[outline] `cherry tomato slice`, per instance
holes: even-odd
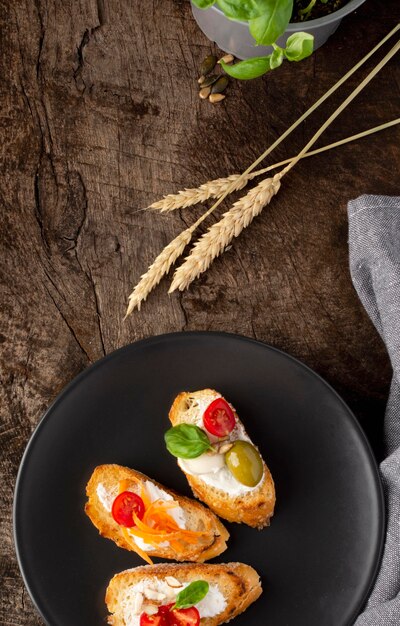
[[[223,437],[229,434],[234,429],[236,422],[234,414],[228,403],[222,398],[218,398],[209,405],[205,411],[203,418],[204,425],[207,431],[213,435],[219,437]]]
[[[168,616],[168,626],[199,626],[200,622],[200,616],[199,612],[195,606],[185,609],[179,609],[171,610]]]
[[[140,626],[168,626],[167,614],[162,614],[158,613],[154,615],[149,615],[146,613],[142,613],[140,617]]]
[[[118,524],[129,528],[134,526],[133,513],[135,513],[140,520],[144,517],[145,507],[142,499],[137,494],[128,491],[124,491],[115,498],[112,507],[112,515],[114,519]]]

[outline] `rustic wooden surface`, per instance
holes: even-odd
[[[346,202],[362,193],[398,194],[398,168],[400,160],[400,132],[398,128],[300,164],[285,181],[277,199],[189,291],[169,298],[165,281],[138,314],[123,322],[126,300],[132,286],[162,247],[200,212],[197,208],[166,217],[137,211],[165,193],[244,169],[257,155],[400,20],[399,0],[368,0],[309,61],[285,66],[261,80],[232,85],[224,105],[214,107],[198,100],[196,79],[198,63],[213,48],[196,26],[187,0],[2,0],[1,13],[0,63],[1,125],[1,341],[1,570],[0,624],[18,626],[43,624],[24,589],[15,559],[11,523],[12,496],[17,469],[30,434],[51,400],[77,373],[107,353],[131,341],[163,332],[195,329],[232,331],[265,341],[296,355],[328,379],[353,408],[380,454],[379,437],[390,375],[386,352],[354,293],[348,270]],[[324,144],[398,116],[400,104],[400,70],[393,60],[326,134]],[[275,152],[277,160],[294,154],[340,99],[336,96]],[[354,78],[341,93],[347,93],[359,78]]]

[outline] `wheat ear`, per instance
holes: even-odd
[[[178,289],[182,291],[186,288],[202,273],[211,265],[212,261],[222,253],[231,240],[250,224],[253,218],[260,213],[265,205],[269,203],[280,187],[280,181],[297,163],[330,125],[378,73],[384,66],[400,49],[400,39],[385,56],[331,115],[307,143],[294,159],[282,170],[272,178],[266,179],[237,202],[233,206],[218,223],[214,224],[196,243],[183,263],[175,272],[169,293]],[[246,170],[245,175],[249,174],[255,164]],[[220,198],[214,206],[218,205]]]
[[[156,258],[145,274],[143,274],[140,280],[129,297],[129,302],[125,317],[126,317],[136,308],[140,311],[141,304],[147,297],[154,288],[169,271],[171,267],[182,254],[185,248],[191,239],[193,231],[189,228],[181,233],[165,247],[161,253]]]
[[[160,281],[183,252],[184,248],[190,240],[194,231],[202,221],[203,221],[221,204],[225,197],[233,191],[235,186],[239,184],[251,171],[255,165],[253,163],[248,169],[239,176],[237,180],[231,182],[227,189],[205,213],[190,227],[177,236],[160,254],[142,277],[138,284],[130,295],[127,311],[125,315],[125,319],[136,307],[140,310],[141,302],[144,301],[152,290]],[[270,147],[266,152],[271,151],[274,147]],[[181,245],[185,239],[187,243]]]
[[[233,183],[232,191],[240,190],[246,186],[248,181],[248,177],[244,178],[238,183],[241,175],[235,174],[228,177],[216,179],[205,183],[196,188],[188,188],[175,194],[169,194],[165,196],[160,200],[147,207],[147,209],[157,210],[162,213],[170,212],[182,208],[186,208],[193,205],[204,202],[211,198],[216,198],[222,195],[226,190]]]
[[[238,201],[234,203],[231,209],[224,214],[221,220],[213,225],[194,245],[189,255],[184,262],[175,272],[169,293],[177,289],[184,290],[189,284],[209,267],[214,259],[218,257],[226,248],[234,237],[238,237],[242,230],[246,228],[271,200],[275,194],[279,191],[281,174],[280,173],[271,178],[265,179]]]
[[[209,209],[193,224],[181,233],[164,248],[162,252],[158,255],[146,273],[142,275],[140,280],[129,297],[129,303],[124,319],[130,315],[135,308],[140,309],[142,302],[146,300],[148,295],[157,285],[165,274],[167,274],[176,261],[182,254],[186,246],[191,240],[193,233],[200,224],[203,221],[212,213],[221,199]]]
[[[215,179],[207,182],[196,188],[188,188],[175,194],[169,194],[165,196],[160,200],[147,207],[147,209],[157,210],[161,213],[168,213],[180,209],[189,207],[206,201],[211,198],[218,198],[225,193],[229,186],[233,183],[233,191],[237,191],[243,189],[248,183],[251,180],[290,163],[296,157],[292,157],[279,162],[251,173],[240,180],[240,174],[233,174],[228,177]],[[301,158],[304,159],[336,148],[346,144],[382,131],[399,124],[400,117],[377,126],[342,139],[317,149],[305,153]]]

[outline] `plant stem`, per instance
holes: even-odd
[[[400,117],[393,120],[377,126],[373,128],[366,130],[333,143],[303,154],[301,158],[302,159],[336,148],[351,142],[368,136],[394,126],[400,124]],[[249,178],[252,179],[285,165],[291,162],[295,157],[289,158],[252,173]]]
[[[316,2],[316,0],[311,0],[309,4],[304,9],[300,9],[298,12],[305,20],[307,19],[309,14],[314,6]]]
[[[308,150],[318,139],[326,129],[341,113],[348,105],[364,88],[376,75],[384,66],[400,49],[400,39],[385,56],[366,77],[343,102],[326,121],[314,135],[301,151],[285,168],[281,173],[283,176],[290,171],[305,154]]]

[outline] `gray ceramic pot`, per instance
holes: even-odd
[[[256,46],[254,40],[250,34],[247,22],[228,20],[216,5],[206,10],[197,8],[192,2],[192,11],[195,19],[200,28],[211,41],[215,41],[218,47],[240,59],[245,59],[258,56],[263,56],[271,53],[272,47]],[[321,18],[300,23],[290,23],[284,35],[278,39],[278,45],[284,46],[288,37],[292,34],[299,31],[305,31],[314,35],[314,50],[323,45],[326,41],[337,29],[343,17],[350,13],[360,6],[366,0],[351,0],[344,7],[329,15]]]

